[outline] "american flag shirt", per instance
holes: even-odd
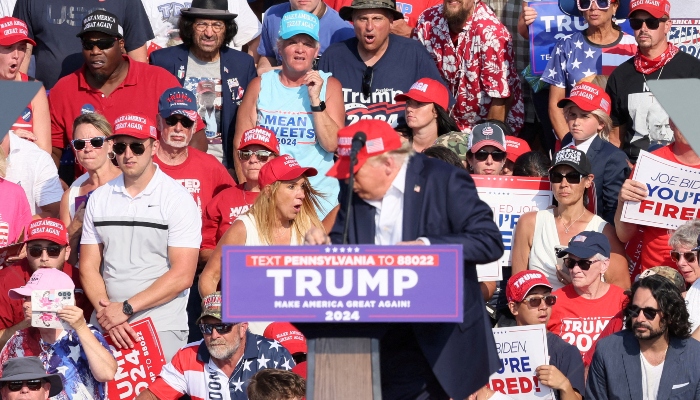
[[[617,66],[636,54],[637,50],[637,44],[634,37],[621,31],[620,36],[614,43],[604,46],[591,43],[582,32],[576,32],[561,38],[552,51],[551,57],[541,78],[544,81],[554,86],[566,89],[567,95],[574,86],[583,79],[590,78],[595,75],[604,75],[609,76]]]

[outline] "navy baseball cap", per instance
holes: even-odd
[[[559,252],[558,256],[561,257],[566,254],[570,254],[583,259],[587,259],[599,254],[607,258],[610,258],[610,244],[608,239],[604,234],[593,231],[583,231],[572,238],[567,247]]]
[[[160,96],[158,111],[161,117],[167,118],[175,114],[179,114],[184,116],[193,121],[197,121],[197,103],[195,97],[191,91],[177,87],[175,88],[168,89]]]

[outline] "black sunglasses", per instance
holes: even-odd
[[[582,259],[578,260],[568,257],[563,259],[564,265],[569,269],[573,269],[577,264],[582,270],[586,271],[590,269],[591,265],[600,260],[590,260]]]
[[[549,178],[551,183],[561,183],[565,177],[569,184],[579,184],[581,180],[582,175],[577,172],[571,172],[564,174],[557,172],[549,172]]]
[[[194,124],[195,122],[185,117],[169,116],[171,117],[165,118],[166,125],[171,126],[175,126],[179,122],[183,127],[187,129],[191,128]]]
[[[205,335],[211,335],[215,329],[218,334],[226,334],[232,331],[235,324],[226,324],[222,323],[216,324],[207,324],[203,323],[199,325],[201,333]]]
[[[546,305],[550,307],[556,304],[557,297],[553,295],[540,296],[536,296],[532,295],[534,296],[529,296],[523,299],[522,303],[527,303],[531,308],[535,308],[540,306],[543,299]]]
[[[696,261],[696,253],[693,251],[681,253],[677,251],[671,251],[670,254],[671,257],[674,262],[678,262],[682,256],[687,262],[692,263]]]
[[[365,98],[369,97],[371,93],[371,87],[373,80],[373,66],[368,66],[365,71],[363,75],[362,82],[362,92]]]
[[[28,250],[29,255],[36,258],[41,256],[44,250],[46,250],[49,257],[55,258],[59,256],[63,248],[63,246],[56,244],[45,246],[37,245],[31,245],[27,247],[27,252]]]
[[[34,380],[16,381],[10,381],[6,383],[6,387],[12,392],[16,392],[21,390],[25,384],[29,390],[35,391],[40,390],[43,384],[43,380],[39,379],[32,379]]]
[[[111,38],[106,38],[94,40],[82,40],[82,46],[84,50],[92,50],[96,46],[101,50],[105,50],[113,47],[118,39],[115,37]]]
[[[77,151],[83,150],[86,146],[86,144],[88,141],[93,149],[97,149],[101,148],[104,144],[106,137],[104,136],[98,136],[100,137],[95,137],[88,139],[75,139],[71,141],[72,147]]]
[[[268,161],[269,157],[273,154],[271,151],[263,150],[252,151],[250,150],[239,150],[239,156],[241,160],[246,161],[252,157],[253,153],[259,161],[264,162]]]
[[[489,152],[484,150],[480,150],[473,154],[474,158],[478,161],[482,162],[487,160],[490,154],[494,162],[499,162],[503,161],[506,157],[508,153],[501,151],[497,151]]]
[[[647,320],[652,320],[656,318],[657,313],[661,312],[661,310],[650,307],[644,307],[644,308],[631,304],[633,305],[628,305],[624,312],[627,318],[637,318],[641,311]]]
[[[649,30],[655,30],[659,28],[660,22],[664,22],[668,21],[668,18],[658,18],[650,17],[645,19],[639,18],[630,18],[628,19],[630,26],[633,30],[637,30],[641,29],[644,22]]]
[[[589,10],[592,6],[593,2],[592,0],[577,0],[577,6],[579,11],[585,11]],[[606,10],[610,7],[611,1],[609,0],[597,0],[595,1],[599,10]]]
[[[129,147],[134,155],[142,155],[145,151],[145,146],[143,143],[135,142],[128,144],[124,142],[115,142],[113,145],[113,150],[117,155],[121,155],[125,153],[127,147]]]

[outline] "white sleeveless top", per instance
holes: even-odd
[[[528,269],[541,271],[547,278],[555,291],[564,285],[557,279],[556,272],[556,266],[557,260],[555,246],[567,246],[560,243],[556,227],[556,222],[554,216],[554,209],[539,210],[536,216],[536,221],[532,247],[529,256]],[[594,215],[592,219],[585,228],[584,231],[595,231],[601,233],[607,223],[599,215]]]
[[[691,286],[686,293],[685,300],[687,305],[687,309],[689,314],[689,321],[691,324],[691,332],[694,332],[700,325],[700,279],[697,279]]]
[[[73,220],[75,213],[75,198],[79,196],[80,186],[89,178],[89,174],[86,172],[75,180],[71,185],[69,189],[69,211],[71,220]]]
[[[263,243],[260,239],[256,222],[252,215],[247,213],[242,215],[238,216],[237,220],[242,221],[246,229],[246,239],[245,246],[266,246],[270,244],[266,243]],[[290,245],[295,246],[299,245],[299,241],[297,239],[296,232],[292,229],[291,237],[291,241]]]

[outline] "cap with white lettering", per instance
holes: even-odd
[[[146,139],[150,138],[157,139],[157,131],[154,123],[152,119],[140,114],[126,114],[117,118],[114,122],[114,130],[113,137],[116,136],[121,135],[133,137],[139,139]]]
[[[507,302],[522,302],[532,289],[537,286],[544,286],[550,289],[553,289],[547,278],[542,272],[535,270],[525,270],[513,275],[508,281],[506,289]]]
[[[24,41],[36,47],[35,41],[28,37],[28,31],[27,24],[23,21],[19,19],[11,17],[0,18],[0,46],[10,46],[16,43]]]
[[[272,152],[276,155],[279,155],[280,149],[278,141],[274,132],[266,128],[259,126],[257,126],[244,132],[239,145],[239,150],[242,150],[246,147],[252,145],[259,145],[264,147]]]
[[[586,154],[582,151],[572,147],[566,147],[555,154],[554,163],[550,169],[550,171],[561,165],[567,165],[573,168],[582,175],[586,176],[591,174],[591,166]]]
[[[123,29],[120,25],[117,16],[104,10],[95,10],[84,18],[82,22],[82,29],[76,36],[81,38],[85,33],[92,32],[100,32],[114,37],[123,38]]]
[[[428,78],[422,78],[413,84],[408,92],[404,94],[398,94],[393,98],[397,101],[407,101],[409,98],[422,103],[434,103],[440,106],[445,110],[447,110],[449,106],[449,95],[446,87],[441,82]]]
[[[598,109],[603,111],[610,116],[611,106],[610,98],[603,88],[593,84],[583,82],[574,86],[571,91],[569,97],[560,100],[556,105],[560,108],[564,108],[568,103],[572,102],[582,110],[588,112]]]

